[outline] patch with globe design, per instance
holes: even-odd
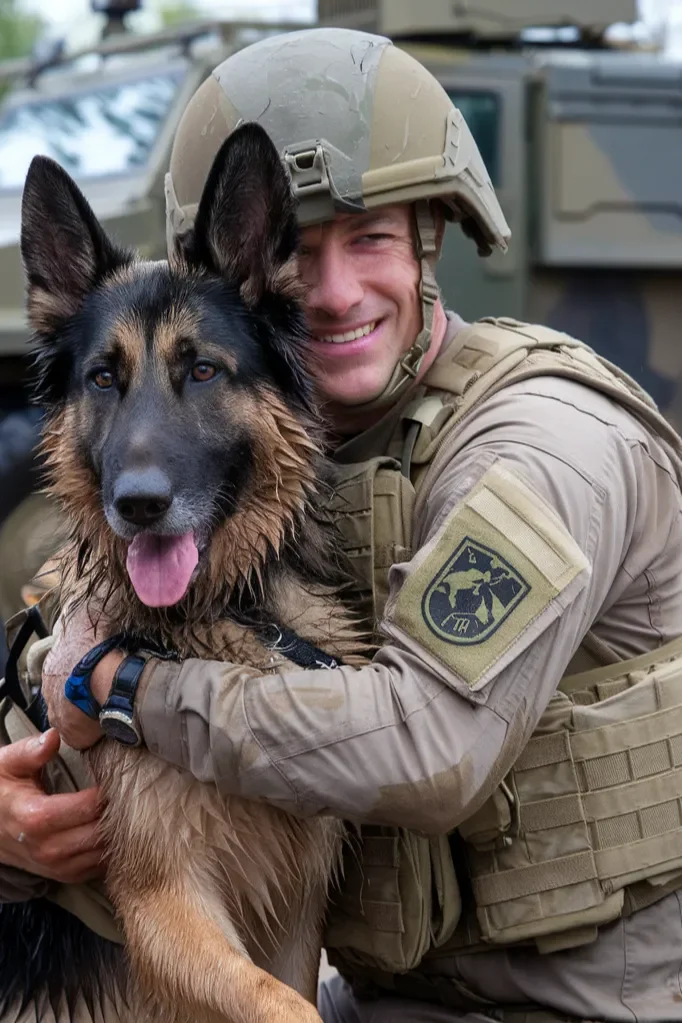
[[[397,595],[388,601],[381,629],[435,670],[444,680],[464,692],[479,691],[557,617],[587,583],[591,565],[557,513],[516,474],[496,462],[452,510],[427,547],[417,554]]]
[[[435,577],[423,596],[422,611],[425,622],[434,634],[447,642],[460,645],[485,642],[530,592],[531,587],[517,570],[495,550],[467,536]]]

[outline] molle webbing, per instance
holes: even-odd
[[[550,950],[586,941],[599,925],[653,903],[682,883],[682,641],[678,640],[645,656],[566,679],[549,705],[535,733],[504,782],[511,801],[506,815],[497,814],[497,834],[489,814],[475,815],[460,830],[470,847],[469,866],[481,937],[486,942],[503,943],[535,939],[541,949]]]
[[[426,837],[397,828],[366,824],[362,830],[362,848],[348,846],[345,853],[343,889],[336,896],[330,911],[325,941],[331,964],[350,966],[355,974],[377,967],[389,973],[403,973],[415,966],[433,944],[440,945],[453,934],[460,915],[459,891],[447,836]],[[343,949],[343,954],[338,954],[335,949]]]
[[[514,769],[478,813],[461,825],[456,841],[468,851],[466,871],[476,904],[465,911],[455,930],[438,925],[443,909],[436,906],[427,960],[502,944],[535,943],[543,952],[593,941],[600,925],[655,902],[682,884],[682,639],[652,654],[564,679]],[[334,508],[359,578],[373,595],[376,618],[380,619],[386,597],[390,564],[410,559],[412,525],[447,454],[443,441],[480,402],[513,383],[545,374],[577,381],[623,405],[661,439],[682,482],[682,451],[679,438],[636,382],[574,339],[550,329],[506,319],[486,319],[464,328],[435,362],[405,408],[385,450],[393,457],[339,467],[346,478]],[[425,851],[409,849],[410,837],[396,829],[386,829],[383,837],[394,836],[395,863],[365,865],[362,858],[345,880],[343,906],[331,909],[327,941],[331,959],[346,975],[391,989],[396,973],[418,966],[430,896],[415,910],[416,890],[429,894],[433,876],[453,868],[449,846],[430,847],[427,868]],[[591,665],[603,659],[589,635],[571,663]],[[445,1004],[452,980],[435,976]],[[404,988],[416,974],[406,973],[399,981]],[[405,898],[413,911],[403,913]]]
[[[327,505],[327,511],[334,520],[341,535],[344,552],[357,579],[367,596],[367,606],[363,609],[371,621],[379,622],[388,594],[388,573],[391,565],[411,559],[411,531],[414,491],[409,481],[399,472],[397,464],[393,459],[380,457],[362,463],[339,466],[333,497]]]

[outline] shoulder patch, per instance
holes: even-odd
[[[530,585],[496,550],[467,536],[462,541],[425,591],[422,601],[422,617],[431,631],[443,641],[459,645],[469,645],[483,642],[498,629],[509,614],[531,591]]]
[[[450,669],[473,691],[486,683],[494,667],[536,619],[546,611],[577,576],[589,569],[589,563],[557,514],[516,475],[496,465],[490,468],[470,493],[453,509],[423,559],[415,558],[415,565],[386,615],[389,633],[396,627],[401,638],[414,648],[415,644]]]

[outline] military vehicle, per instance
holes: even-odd
[[[678,343],[682,258],[682,65],[655,52],[615,49],[605,39],[608,25],[636,20],[635,0],[364,0],[318,0],[318,20],[324,24],[362,28],[390,36],[432,70],[464,114],[478,142],[514,236],[508,254],[479,259],[471,242],[455,230],[447,232],[439,276],[447,302],[468,319],[489,314],[541,321],[574,334],[627,369],[650,392],[677,427],[682,427],[682,345]],[[22,278],[18,249],[20,193],[28,163],[36,151],[54,155],[76,178],[109,231],[153,259],[165,253],[163,179],[175,126],[189,96],[219,61],[260,34],[293,28],[214,22],[189,24],[145,38],[124,33],[123,14],[138,7],[141,0],[92,0],[109,18],[102,43],[82,53],[0,65],[0,79],[14,86],[0,111],[0,524],[11,514],[18,521],[28,506],[16,507],[35,485],[35,445],[38,411],[29,411],[26,390],[27,351]],[[16,585],[3,601],[0,563],[0,616],[16,596]],[[34,565],[43,552],[34,550],[29,560]],[[18,563],[29,556],[12,549]]]

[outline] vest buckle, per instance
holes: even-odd
[[[420,344],[415,344],[405,355],[400,361],[399,365],[405,373],[414,379],[418,375],[425,352],[423,348]]]
[[[425,279],[423,274],[420,286],[420,295],[423,301],[433,306],[440,297],[440,290],[435,280]]]

